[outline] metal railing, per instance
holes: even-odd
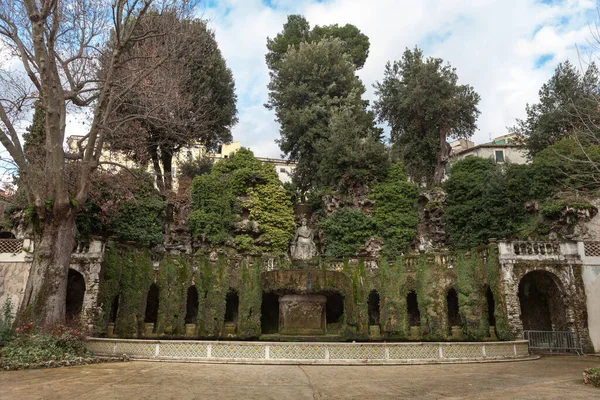
[[[582,344],[576,333],[569,331],[540,331],[526,330],[524,333],[524,339],[529,341],[529,347],[532,351],[537,350],[541,352],[554,353],[563,353],[571,351],[575,351],[578,355],[583,355],[583,351]]]

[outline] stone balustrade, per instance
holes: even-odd
[[[167,340],[110,339],[88,338],[87,347],[98,355],[119,357],[126,355],[132,359],[143,359],[222,363],[289,364],[331,364],[335,365],[354,364],[406,364],[447,363],[508,360],[529,358],[528,342],[523,340],[500,342],[414,342],[392,343],[339,343],[319,342],[301,343],[267,342],[192,341]]]
[[[526,261],[574,261],[580,259],[578,243],[573,241],[555,242],[527,241],[498,241],[499,254],[500,260],[505,260],[510,259]]]

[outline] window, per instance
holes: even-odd
[[[280,168],[280,172],[283,173],[287,172],[286,171],[286,169],[284,168]]]
[[[187,151],[187,156],[188,160],[192,160],[193,156],[192,151],[190,150]]]
[[[495,151],[495,159],[496,163],[504,163],[505,161],[504,156],[504,152],[502,151]]]

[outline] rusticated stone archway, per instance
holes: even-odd
[[[556,330],[569,330],[577,333],[583,342],[584,348],[591,346],[587,324],[586,294],[584,290],[580,264],[568,262],[545,263],[539,262],[513,262],[507,260],[501,263],[503,278],[503,289],[505,297],[507,318],[509,331],[514,338],[523,338],[523,329],[532,328],[549,328]],[[541,318],[539,310],[537,317],[530,312],[535,308],[540,308],[547,304],[547,312],[550,316],[544,322]]]
[[[521,314],[521,319],[524,330],[559,331],[564,331],[568,329],[565,306],[563,299],[564,290],[557,277],[553,274],[547,271],[533,271],[524,275],[519,284],[518,292]]]

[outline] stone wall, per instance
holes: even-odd
[[[82,322],[91,328],[95,317],[98,311],[97,307],[99,288],[99,281],[102,261],[104,254],[104,243],[96,240],[91,242],[79,243],[72,255],[69,268],[78,272],[83,276],[85,284],[85,291],[81,316]],[[21,304],[31,267],[31,256],[33,249],[32,243],[26,239],[22,251],[18,253],[0,253],[0,307],[6,302],[9,298],[15,312]]]
[[[10,300],[13,310],[17,309],[21,303],[24,293],[31,266],[30,262],[7,262],[0,262],[0,307],[4,305],[7,300]]]

